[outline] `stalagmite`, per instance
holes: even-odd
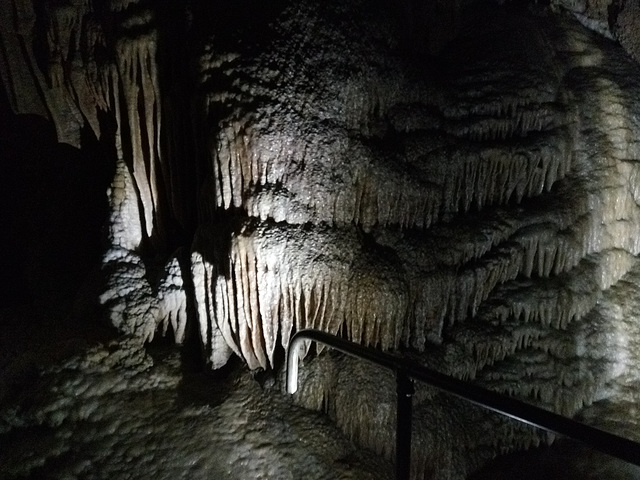
[[[128,169],[123,161],[119,159],[116,168],[116,172],[111,185],[107,193],[111,209],[109,223],[109,241],[111,245],[118,246],[126,250],[135,251],[139,248],[143,238],[143,230],[140,221],[140,211],[134,181]]]
[[[105,254],[103,261],[103,268],[107,282],[105,290],[100,297],[100,302],[107,310],[111,324],[124,333],[135,337],[142,343],[153,339],[158,324],[159,312],[158,300],[152,290],[144,264],[139,256],[132,252],[121,247],[114,247]]]
[[[185,339],[187,319],[187,297],[181,268],[177,257],[172,257],[165,267],[165,272],[158,288],[159,311],[157,322],[165,335],[170,325],[176,342],[181,345]]]

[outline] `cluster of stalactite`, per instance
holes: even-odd
[[[162,112],[170,103],[161,99],[158,44],[160,39],[157,4],[146,0],[110,1],[41,2],[36,5],[18,0],[4,0],[2,10],[2,75],[11,107],[18,113],[38,113],[50,118],[55,126],[59,141],[81,149],[84,135],[93,135],[106,147],[108,160],[115,164],[114,176],[107,194],[110,208],[106,231],[109,248],[103,258],[106,287],[101,298],[111,322],[123,332],[133,334],[144,340],[152,338],[156,329],[172,323],[176,328],[176,339],[182,341],[186,318],[186,303],[181,274],[174,256],[168,259],[165,268],[145,265],[149,258],[166,256],[166,249],[170,242],[166,219],[172,217],[172,227],[184,225],[189,206],[175,196],[184,194],[184,171],[192,164],[182,159],[172,165],[163,153],[165,144],[170,144],[174,156],[179,148],[164,135],[165,142],[161,141]]]
[[[25,113],[40,109],[50,116],[57,129],[59,141],[81,148],[83,128],[89,127],[95,135],[115,147],[117,162],[122,165],[114,181],[112,197],[112,211],[110,243],[131,250],[139,249],[143,240],[158,236],[160,199],[159,184],[161,106],[156,57],[157,31],[153,5],[143,1],[117,2],[42,2],[35,7],[28,2],[6,0],[3,4],[3,17],[6,75],[3,75],[12,105],[17,112]],[[131,183],[124,180],[127,175],[131,177]]]
[[[241,88],[252,94],[214,92],[205,98],[211,111],[222,102],[248,114],[222,119],[211,158],[216,195],[206,198],[222,210],[248,212],[227,231],[231,241],[194,249],[216,251],[211,283],[210,317],[251,366],[269,366],[277,339],[286,346],[292,329],[315,327],[337,332],[343,325],[355,340],[392,349],[402,344],[423,350],[426,338],[441,339],[443,325],[458,323],[470,316],[538,318],[562,326],[589,307],[569,293],[551,301],[505,307],[504,302],[516,303],[508,289],[531,289],[546,277],[568,292],[571,282],[593,286],[575,289],[593,298],[627,272],[639,247],[632,228],[639,217],[633,192],[635,174],[627,177],[619,169],[635,172],[634,164],[620,160],[636,154],[633,150],[607,158],[606,150],[634,148],[611,130],[602,138],[587,138],[605,114],[622,113],[620,120],[629,131],[634,105],[627,105],[628,85],[594,85],[596,97],[579,105],[573,78],[585,55],[567,52],[577,65],[556,65],[548,42],[562,43],[554,48],[577,49],[591,41],[575,30],[563,32],[566,38],[548,38],[530,21],[527,42],[510,41],[511,48],[488,48],[503,41],[510,29],[504,27],[477,47],[461,41],[442,55],[452,62],[465,52],[473,59],[448,70],[448,89],[411,77],[398,58],[372,57],[380,63],[346,89],[350,100],[340,110],[341,85],[313,74],[313,60],[298,56],[299,65],[286,64],[299,76],[284,87],[279,76],[271,83],[262,66],[287,52],[276,49],[247,61],[246,55],[208,54],[203,59],[203,83],[215,75],[247,77]],[[353,58],[335,59],[335,71],[365,64],[354,46]],[[310,35],[307,30],[301,40],[290,34],[285,47],[292,50]],[[582,150],[597,141],[601,154]],[[335,45],[326,40],[313,48],[328,50]],[[368,284],[380,297],[368,299]],[[597,80],[584,73],[578,81],[591,82]],[[309,89],[318,100],[309,101]],[[338,36],[331,41],[346,42]]]
[[[635,327],[625,320],[625,305],[615,307],[620,288],[631,288],[638,270],[640,210],[638,206],[640,69],[619,49],[566,17],[516,18],[489,17],[446,47],[438,57],[438,76],[405,63],[401,55],[369,51],[370,34],[351,25],[347,33],[335,26],[346,21],[338,10],[320,12],[300,6],[283,19],[268,48],[227,51],[212,43],[201,59],[202,86],[230,85],[223,93],[214,89],[203,97],[209,119],[217,112],[230,112],[211,128],[211,187],[205,201],[215,204],[212,225],[201,228],[192,256],[201,331],[211,365],[220,366],[235,351],[253,368],[277,366],[277,350],[287,346],[292,333],[303,328],[321,329],[373,347],[407,352],[419,361],[508,394],[519,396],[569,416],[612,391],[615,380],[632,369],[636,354],[624,337],[635,335]],[[304,404],[325,409],[358,441],[387,455],[393,422],[391,409],[386,415],[368,411],[367,398],[367,377],[380,378],[371,372],[346,375],[343,368],[328,369],[320,362],[310,362],[310,383],[299,397]],[[540,434],[499,423],[493,445],[476,449],[474,459],[545,440]],[[418,478],[454,462],[450,455],[455,446],[425,438],[421,444],[423,464],[413,465]],[[446,411],[437,410],[440,423],[453,422]],[[464,433],[451,426],[448,431],[461,443]],[[340,57],[330,55],[340,45],[350,45]],[[353,394],[354,384],[362,385],[362,400]],[[374,399],[386,406],[383,392]],[[426,412],[435,400],[423,404]]]

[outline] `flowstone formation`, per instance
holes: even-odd
[[[621,386],[636,383],[637,352],[629,339],[637,336],[630,303],[619,303],[621,289],[633,290],[638,271],[638,238],[639,68],[619,48],[563,16],[474,12],[459,34],[436,58],[409,61],[400,51],[393,22],[368,11],[348,11],[326,5],[298,7],[275,26],[265,49],[249,44],[228,52],[213,41],[201,61],[203,89],[220,77],[231,84],[226,92],[212,91],[205,96],[207,119],[221,111],[229,113],[212,127],[212,186],[208,200],[235,217],[231,226],[202,226],[191,261],[203,275],[198,303],[201,327],[212,365],[224,364],[231,348],[253,368],[270,368],[293,332],[305,327],[322,329],[372,347],[403,352],[428,365],[571,416],[592,402],[613,396]],[[304,405],[327,409],[338,423],[363,445],[388,455],[394,424],[393,383],[371,367],[322,366],[330,357],[311,362],[301,397]],[[487,446],[464,433],[473,424],[492,421],[484,418],[457,423],[466,409],[443,397],[427,395],[416,407],[437,427],[416,430],[414,477],[462,478],[492,455],[545,440],[537,433],[499,425]],[[220,228],[227,228],[230,240],[207,243]],[[212,260],[205,260],[202,251],[216,252]],[[428,437],[436,431],[447,440]]]
[[[179,353],[164,353],[153,358],[140,349],[136,341],[130,339],[93,348],[42,372],[39,382],[25,389],[23,403],[14,409],[4,409],[0,414],[1,478],[95,478],[169,479],[185,477],[201,479],[243,480],[250,478],[273,478],[295,480],[300,478],[381,480],[392,477],[391,465],[370,452],[357,450],[327,419],[305,409],[288,404],[278,392],[263,390],[247,371],[236,375],[230,381],[220,382],[203,374],[181,375]]]
[[[232,399],[195,412],[180,405],[179,366],[154,371],[141,349],[158,331],[171,333],[178,344],[193,333],[208,367],[217,371],[237,356],[257,375],[279,376],[292,333],[314,327],[368,346],[402,354],[428,366],[567,415],[595,419],[603,412],[606,428],[624,430],[635,417],[640,328],[635,315],[640,275],[640,76],[636,8],[634,2],[550,2],[549,8],[458,1],[445,8],[436,1],[423,8],[408,0],[397,11],[371,1],[279,2],[270,7],[177,5],[147,1],[43,2],[38,8],[4,0],[2,20],[3,80],[14,111],[46,114],[56,126],[59,140],[80,147],[88,130],[111,152],[114,176],[108,195],[110,208],[100,304],[125,340],[60,367],[44,374],[48,398],[3,413],[2,433],[10,436],[42,426],[63,429],[52,437],[55,452],[23,457],[18,448],[5,455],[12,475],[37,475],[41,468],[88,443],[111,449],[119,460],[146,459],[139,447],[117,448],[121,431],[140,434],[147,421],[171,425],[154,430],[147,461],[160,474],[173,475],[173,465],[158,465],[161,437],[175,427],[181,432],[191,417],[216,424],[205,434],[224,438],[222,417],[236,425],[238,434],[219,441],[283,459],[275,466],[234,451],[219,453],[219,465],[241,457],[247,475],[302,475],[295,460],[286,468],[288,441],[278,442],[278,422],[323,430],[308,411],[290,420],[276,413],[289,408],[276,396],[277,381],[261,394],[246,376],[234,383]],[[420,386],[416,393],[412,475],[416,478],[465,478],[496,455],[550,441],[550,437]],[[297,403],[329,414],[339,429],[359,445],[392,459],[395,407],[393,378],[357,361],[313,348],[305,361]],[[58,470],[63,474],[86,475],[96,460],[111,474],[122,475],[121,462],[73,454]],[[313,478],[348,477],[343,458],[331,448],[325,453],[330,469],[314,463]],[[263,450],[249,425],[232,422],[244,408],[271,430]],[[369,456],[354,454],[354,475],[386,476],[388,464],[368,470]],[[194,476],[215,472],[204,450],[194,453]],[[130,397],[136,402],[132,424],[121,423],[114,414]],[[147,416],[143,396],[157,388],[160,393]],[[109,396],[109,411],[97,414],[100,391]],[[84,440],[71,440],[68,425],[78,425]],[[107,425],[112,433],[97,435],[93,423]]]

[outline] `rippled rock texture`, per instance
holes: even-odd
[[[35,10],[4,0],[15,7],[4,34],[7,97],[15,111],[47,113],[56,126],[60,140],[80,147],[80,132],[88,128],[111,149],[115,175],[108,193],[110,208],[103,268],[106,283],[99,296],[110,322],[140,348],[158,332],[171,332],[178,343],[195,338],[210,369],[220,369],[236,355],[252,370],[279,371],[292,333],[304,328],[321,329],[371,347],[398,352],[450,374],[572,416],[596,402],[618,402],[621,419],[634,403],[638,362],[636,306],[640,273],[640,74],[636,7],[630,2],[550,2],[549,7],[456,3],[448,8],[404,3],[396,9],[373,2],[278,2],[271,6],[208,7],[195,2],[183,7],[152,2],[46,3],[46,9]],[[418,389],[413,473],[416,478],[463,478],[495,455],[549,439],[427,390]],[[313,349],[303,372],[304,385],[295,401],[327,412],[356,443],[390,457],[393,453],[393,381],[375,370]]]

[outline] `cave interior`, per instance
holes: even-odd
[[[640,442],[640,4],[635,0],[291,0],[218,2],[165,0],[0,0],[0,198],[2,285],[0,292],[0,477],[8,479],[130,478],[305,479],[386,479],[394,477],[396,386],[392,373],[318,345],[307,344],[300,367],[300,390],[291,396],[285,394],[285,353],[294,332],[313,328],[408,359],[451,376]],[[640,479],[640,467],[618,461],[577,442],[519,423],[417,382],[413,402],[411,479],[526,479],[531,478]]]

